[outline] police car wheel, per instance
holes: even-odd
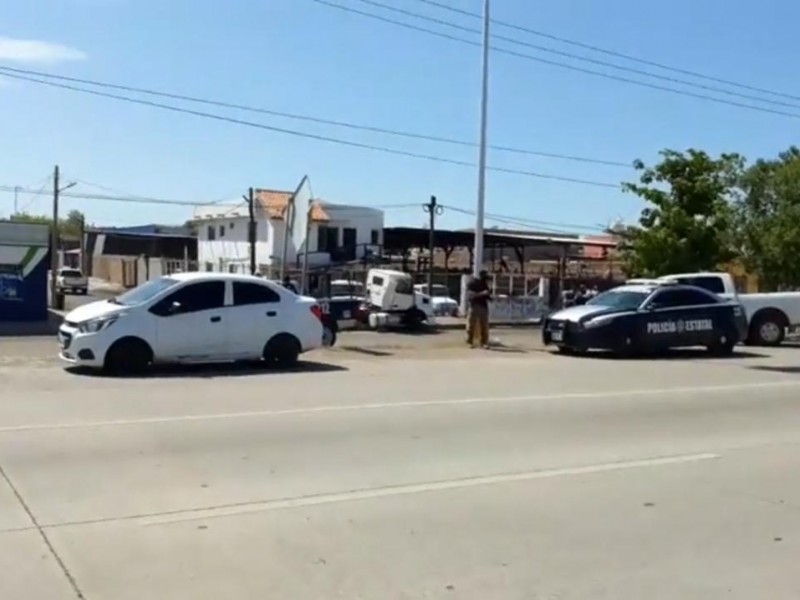
[[[723,333],[719,335],[715,342],[707,349],[713,354],[717,356],[729,356],[733,354],[736,339]]]
[[[562,354],[567,355],[574,356],[578,356],[586,353],[585,349],[567,346],[557,346],[557,351]]]
[[[335,330],[329,326],[323,326],[323,332],[322,343],[323,347],[332,347],[335,345],[337,338],[337,334]]]

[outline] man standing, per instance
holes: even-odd
[[[474,339],[477,327],[481,345],[484,349],[489,347],[489,303],[491,300],[491,295],[488,283],[488,274],[485,270],[480,272],[479,276],[471,280],[467,287],[467,297],[469,308],[467,322],[467,343],[474,348]]]

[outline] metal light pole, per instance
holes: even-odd
[[[487,147],[487,120],[488,98],[489,56],[490,0],[484,0],[483,48],[482,67],[482,87],[481,110],[480,138],[478,184],[478,193],[476,215],[476,225],[474,234],[473,273],[476,277],[483,268],[484,258],[484,218],[486,161]]]

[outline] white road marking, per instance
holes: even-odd
[[[247,503],[202,509],[189,510],[165,515],[137,519],[138,524],[144,526],[158,525],[241,515],[251,513],[356,501],[468,488],[474,487],[551,478],[592,474],[630,469],[654,467],[696,462],[720,458],[717,454],[703,453],[611,463],[509,474],[476,477],[416,484],[400,485],[344,492]]]
[[[790,387],[800,387],[800,381],[794,380],[710,386],[662,388],[648,389],[563,393],[501,397],[489,397],[374,403],[350,405],[317,406],[298,408],[227,413],[216,413],[104,421],[25,425],[0,427],[0,434],[35,431],[62,430],[177,423],[185,422],[240,419],[245,418],[261,418],[392,409],[510,403],[537,401],[668,395],[675,395],[705,393],[722,393],[735,391]]]

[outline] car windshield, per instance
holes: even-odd
[[[587,302],[588,305],[593,305],[624,309],[637,309],[649,295],[643,292],[616,290],[611,290],[598,295]]]
[[[113,303],[128,306],[133,306],[141,304],[150,300],[165,290],[170,288],[180,282],[175,279],[167,277],[161,277],[145,283],[119,296],[115,297],[112,301]]]
[[[80,278],[83,276],[82,275],[81,271],[77,270],[69,269],[62,269],[61,272],[61,276],[66,277]]]

